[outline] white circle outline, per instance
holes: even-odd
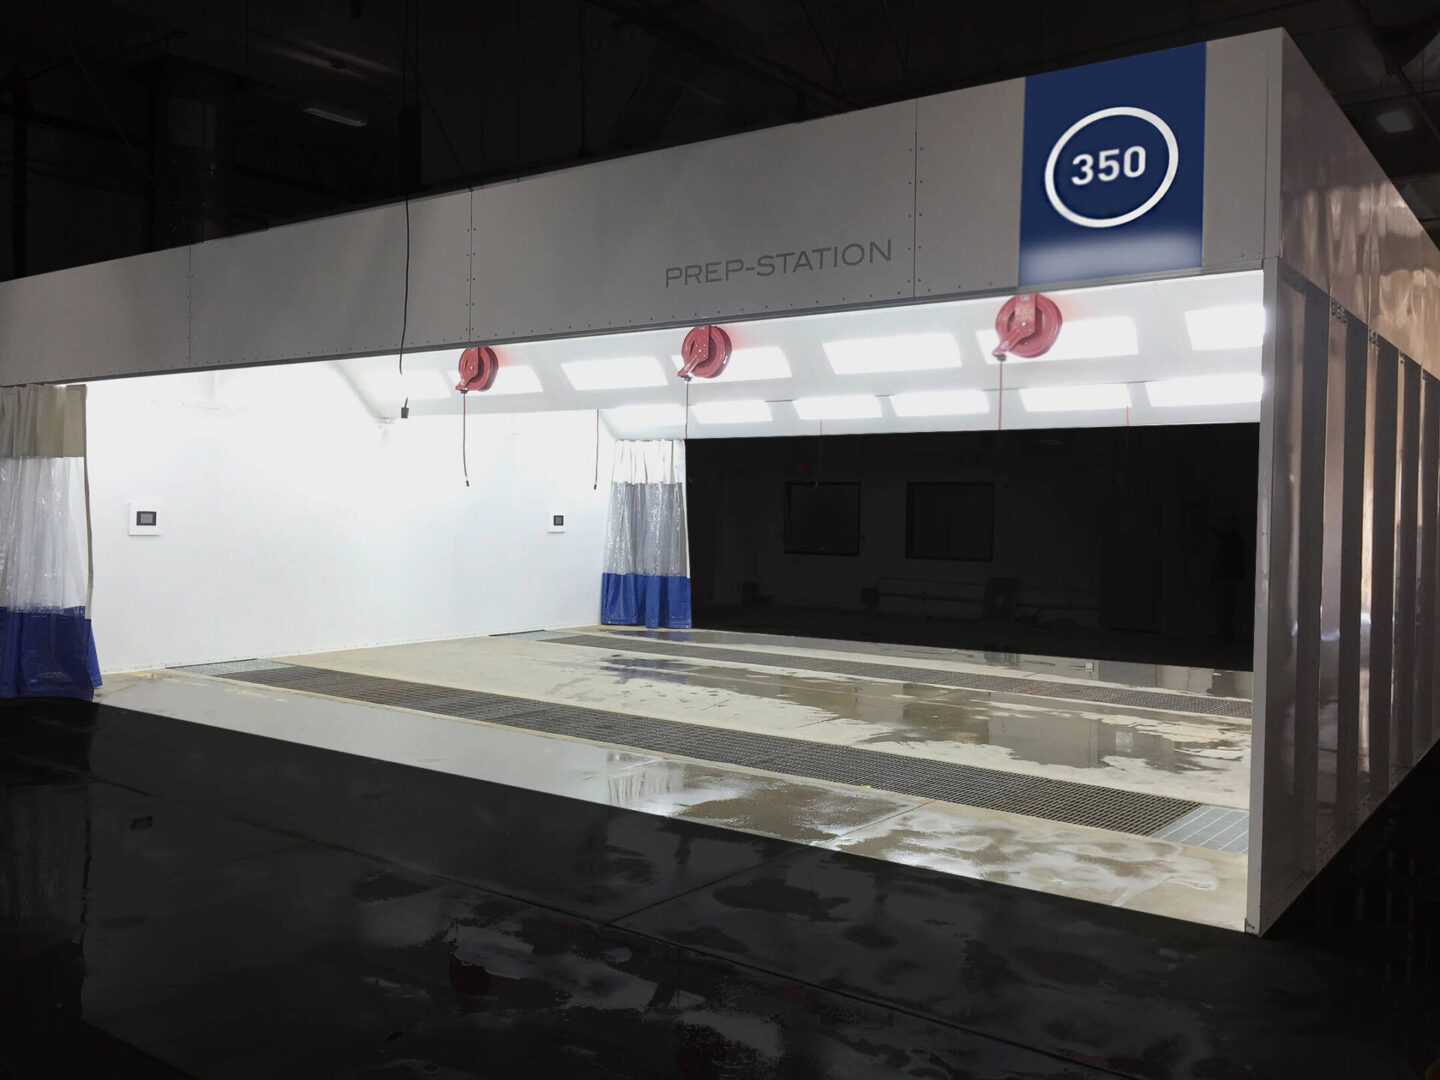
[[[1045,188],[1050,203],[1059,214],[1074,224],[1090,228],[1107,228],[1125,224],[1144,215],[1162,199],[1172,185],[1178,169],[1179,152],[1178,143],[1172,130],[1160,117],[1149,111],[1135,107],[1120,106],[1099,110],[1084,117],[1071,126],[1054,145],[1047,161],[1045,176]],[[1061,201],[1055,188],[1054,171],[1061,152],[1068,142],[1080,131],[1094,122],[1116,116],[1128,116],[1144,120],[1156,128],[1165,140],[1168,152],[1168,167],[1161,185],[1144,203],[1129,212],[1110,218],[1093,218],[1077,214]]]

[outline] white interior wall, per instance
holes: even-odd
[[[91,384],[89,403],[89,452],[95,567],[93,616],[102,670],[111,671],[593,623],[597,617],[607,484],[594,488],[598,434],[594,412],[470,416],[468,434],[471,487],[461,477],[460,419],[451,416],[377,421],[335,364],[316,364],[148,377]],[[128,503],[136,498],[160,500],[161,535],[129,536]],[[608,479],[611,437],[599,432],[599,475]],[[550,514],[566,513],[566,532],[548,532]]]

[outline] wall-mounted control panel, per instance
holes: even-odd
[[[559,512],[552,512],[549,517],[548,532],[557,533],[566,531],[566,514]]]
[[[161,512],[160,499],[133,499],[128,504],[128,533],[133,536],[157,535],[161,534]]]

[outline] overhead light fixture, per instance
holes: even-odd
[[[1414,121],[1408,109],[1403,106],[1395,106],[1375,114],[1375,119],[1378,126],[1385,132],[1389,134],[1397,134],[1406,132],[1414,129]]]
[[[1037,357],[1027,358],[1011,355],[1006,362],[1012,364],[1057,360],[1080,360],[1137,355],[1139,351],[1137,329],[1134,319],[1128,316],[1110,316],[1065,321],[1055,345],[1047,352]],[[982,353],[990,364],[999,363],[993,354],[1000,340],[992,327],[977,331],[976,338]]]
[[[1180,378],[1147,382],[1145,388],[1151,405],[1157,407],[1196,406],[1253,403],[1261,400],[1264,379],[1258,374],[1235,373]]]
[[[367,126],[368,119],[365,115],[354,110],[330,103],[314,103],[303,107],[302,112],[341,125],[354,128],[362,128]]]
[[[1186,326],[1192,349],[1199,351],[1210,351],[1259,347],[1263,341],[1266,322],[1265,308],[1261,302],[1214,306],[1185,312]]]
[[[664,372],[653,357],[643,356],[567,362],[562,364],[562,369],[574,389],[584,391],[662,386],[666,383]]]
[[[701,424],[723,424],[728,423],[741,424],[767,422],[772,419],[772,414],[768,403],[762,400],[735,400],[730,401],[693,403],[691,407],[695,419]]]
[[[988,398],[984,391],[976,389],[958,389],[899,393],[890,396],[890,405],[898,417],[919,417],[984,414],[988,412]]]
[[[953,336],[947,333],[923,333],[917,334],[833,341],[822,343],[833,372],[840,375],[927,370],[960,367],[961,361],[958,346]]]
[[[497,370],[491,387],[483,393],[494,395],[513,395],[538,393],[543,390],[534,368],[522,365],[510,366],[502,364]]]
[[[883,413],[878,398],[867,395],[836,396],[800,398],[792,402],[798,417],[803,420],[830,420],[879,418]]]
[[[611,418],[617,426],[624,428],[666,427],[683,425],[685,421],[685,409],[683,405],[670,403],[625,405],[605,410],[607,416]]]
[[[1018,390],[1025,410],[1033,413],[1049,412],[1094,411],[1126,409],[1132,404],[1127,384],[1092,384],[1088,385],[1048,387],[1027,387]]]
[[[789,377],[792,373],[784,352],[781,348],[773,346],[753,346],[733,349],[725,371],[707,382],[735,382],[769,380]],[[671,358],[677,371],[684,365],[683,357],[673,354]]]

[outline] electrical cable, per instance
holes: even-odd
[[[690,380],[685,378],[685,401],[684,440],[688,442],[688,426],[690,415]]]
[[[461,391],[462,405],[462,468],[464,475],[466,488],[470,487],[470,482],[468,476],[468,445],[467,441],[468,429],[468,418],[467,401],[468,395],[465,391]]]
[[[598,469],[600,446],[600,413],[598,408],[595,413],[595,443],[594,466],[594,481],[592,486],[592,490],[598,490]]]
[[[411,237],[410,198],[407,191],[404,201],[405,235],[405,247],[402,316],[398,361],[398,375],[404,376],[403,361],[408,329],[408,314],[411,268]],[[407,2],[405,10],[405,20],[402,38],[402,115],[406,88],[410,43],[411,5]],[[409,413],[407,396],[401,410],[401,419],[407,419]]]
[[[408,330],[408,301],[410,285],[411,241],[410,202],[407,195],[404,203],[405,225],[405,247],[402,320],[399,349],[399,374],[403,375],[403,358]]]

